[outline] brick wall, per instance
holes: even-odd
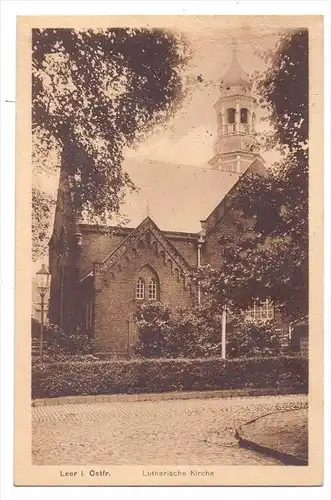
[[[179,237],[170,233],[164,233],[167,238],[175,247],[178,250],[188,263],[189,265],[193,266],[197,266],[197,242],[198,236],[185,236]]]
[[[223,261],[220,255],[220,248],[219,237],[228,237],[235,240],[241,238],[244,231],[247,238],[251,235],[255,234],[251,231],[252,221],[246,218],[244,218],[236,211],[230,208],[226,211],[222,210],[222,216],[219,220],[215,219],[210,225],[206,227],[206,241],[202,249],[202,265],[209,264],[216,269],[222,267]]]
[[[129,345],[134,341],[135,335],[133,317],[138,305],[141,301],[136,298],[136,283],[139,277],[144,276],[146,285],[149,274],[157,277],[160,286],[159,291],[159,298],[163,303],[168,304],[172,307],[188,306],[192,305],[195,299],[194,291],[184,287],[184,279],[179,274],[178,269],[174,268],[162,252],[158,253],[152,248],[147,245],[135,251],[128,252],[122,259],[106,272],[96,271],[95,322],[95,352],[115,354],[122,356],[129,355]]]
[[[77,291],[78,255],[75,235],[77,230],[72,204],[70,189],[70,180],[67,172],[62,171],[60,175],[57,203],[54,222],[53,231],[49,246],[49,268],[51,275],[49,319],[51,323],[57,324],[65,329],[70,329],[76,322],[76,314],[77,310],[76,303],[78,296]]]
[[[97,232],[97,230],[92,230],[87,226],[81,227],[82,237],[82,244],[80,252],[79,265],[79,269],[80,277],[84,277],[85,274],[90,271],[94,262],[101,262],[134,230],[131,228],[125,228],[117,229],[108,234],[104,232]],[[192,266],[197,266],[197,236],[187,233],[182,233],[163,232],[166,237],[181,254],[188,263]]]
[[[82,229],[82,243],[79,260],[79,274],[81,278],[92,269],[93,263],[98,262],[102,262],[130,233],[132,229],[114,232],[110,234]]]

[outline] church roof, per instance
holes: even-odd
[[[109,254],[100,265],[100,270],[104,271],[110,269],[131,247],[136,245],[139,240],[142,239],[145,234],[149,232],[157,243],[171,258],[178,267],[183,273],[190,274],[191,268],[188,263],[182,255],[163,233],[149,216],[148,216]]]
[[[242,67],[237,57],[236,52],[234,52],[232,60],[229,67],[226,72],[222,79],[222,83],[224,87],[231,87],[243,85],[247,85],[249,82],[249,76],[244,72]]]
[[[214,170],[207,166],[202,168],[186,165],[182,165],[145,159],[141,160],[131,159],[126,161],[123,167],[128,173],[139,190],[136,192],[128,193],[124,201],[121,212],[128,220],[128,224],[132,227],[137,227],[148,214],[162,231],[196,233],[201,230],[200,220],[205,219],[214,209],[225,195],[238,180],[238,174]]]
[[[268,175],[267,170],[263,161],[261,158],[256,158],[249,167],[238,179],[231,188],[220,201],[218,205],[214,209],[208,216],[205,220],[202,221],[203,229],[207,230],[214,227],[217,222],[224,216],[225,211],[225,207],[230,207],[232,202],[232,198],[237,189],[239,185],[245,177],[251,174],[255,175],[264,176]]]

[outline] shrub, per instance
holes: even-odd
[[[38,338],[39,340],[40,334],[40,330],[41,326],[39,320],[33,317],[31,317],[31,337],[34,338]]]
[[[220,326],[220,319],[216,314],[208,315],[203,307],[197,307],[192,310],[180,309],[172,310],[167,306],[160,302],[143,303],[138,310],[135,317],[138,330],[138,340],[134,348],[135,354],[142,357],[165,357],[169,358],[186,357],[190,358],[199,357],[207,357],[220,355],[221,351]]]
[[[279,332],[275,331],[273,323],[274,322],[250,321],[243,318],[239,318],[234,320],[231,326],[231,330],[227,336],[227,355],[232,358],[245,357],[270,356],[276,356],[281,354],[284,350],[283,339]]]
[[[173,324],[171,316],[171,311],[169,307],[160,302],[155,301],[142,304],[138,309],[136,313],[135,318],[139,333],[139,340],[134,346],[134,351],[136,355],[144,357],[158,357],[165,356],[165,351],[167,343],[170,342],[170,333],[173,328]]]
[[[195,358],[217,356],[221,356],[221,315],[215,310],[211,310],[208,305],[202,305],[190,310],[180,309],[172,310],[161,302],[149,302],[141,305],[136,314],[136,321],[138,329],[138,340],[134,348],[135,354],[141,357],[151,358],[160,357],[175,358],[180,357]],[[233,358],[243,357],[272,356],[280,355],[284,353],[283,339],[279,332],[275,331],[273,322],[263,322],[249,321],[239,314],[232,318],[231,325],[228,325],[226,338],[227,344],[227,356]]]
[[[308,360],[304,358],[292,357],[234,359],[226,360],[219,358],[189,359],[147,359],[100,361],[70,361],[54,363],[35,363],[32,367],[32,398],[80,395],[114,394],[153,393],[175,391],[200,391],[224,389],[256,389],[260,388],[273,389],[288,387],[294,392],[306,392],[308,380]]]
[[[66,357],[76,355],[80,356],[84,355],[91,354],[93,350],[93,341],[91,337],[87,335],[84,331],[78,328],[73,333],[66,333],[58,326],[50,324],[45,330],[45,338],[47,342],[47,351],[46,355],[49,359],[60,360]]]

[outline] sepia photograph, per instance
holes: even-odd
[[[125,484],[130,485],[275,484],[277,472],[278,484],[321,484],[322,381],[311,380],[313,365],[317,371],[322,341],[322,282],[318,261],[322,256],[321,215],[311,204],[321,202],[323,189],[322,137],[313,132],[322,97],[323,64],[322,60],[323,20],[322,16],[172,16],[100,18],[18,18],[18,99],[21,94],[21,113],[16,120],[25,126],[22,138],[27,145],[16,165],[29,164],[29,173],[16,179],[30,202],[20,212],[26,219],[29,251],[20,262],[30,284],[20,288],[29,311],[24,317],[25,333],[17,326],[15,343],[24,342],[26,353],[16,352],[16,398],[25,401],[29,428],[25,444],[16,436],[16,468],[29,457],[35,476],[17,472],[17,484]],[[317,216],[313,268],[310,258],[311,216]],[[259,466],[249,479],[235,472],[240,466]],[[135,473],[125,478],[117,473],[133,465]],[[28,379],[28,397],[17,395]],[[235,466],[227,480],[223,466]],[[310,406],[311,390],[316,391],[315,405]],[[313,196],[309,184],[316,178]],[[17,368],[19,358],[27,371]]]

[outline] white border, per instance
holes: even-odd
[[[20,498],[37,500],[47,498],[51,500],[59,496],[69,498],[69,494],[79,495],[82,500],[97,495],[106,498],[128,494],[140,498],[148,496],[188,495],[193,496],[208,495],[219,498],[220,494],[231,499],[241,495],[249,499],[264,499],[266,494],[270,500],[298,496],[302,500],[313,498],[320,499],[329,498],[330,484],[330,328],[330,229],[330,139],[331,135],[330,126],[330,3],[326,1],[279,1],[275,2],[247,1],[234,2],[226,1],[193,1],[189,2],[167,1],[123,1],[119,2],[97,1],[24,1],[2,0],[1,5],[1,229],[1,404],[1,497],[6,500]],[[5,100],[15,100],[15,35],[17,15],[77,15],[83,15],[148,14],[245,14],[249,15],[296,14],[325,14],[325,120],[324,127],[325,149],[325,219],[324,224],[325,246],[325,331],[324,336],[325,384],[325,487],[313,488],[268,488],[268,493],[264,487],[254,488],[226,488],[221,491],[217,488],[190,488],[190,491],[172,488],[131,488],[108,489],[103,487],[93,488],[75,488],[71,490],[65,487],[13,488],[13,389],[14,377],[13,360],[14,356],[13,343],[14,321],[14,213],[15,163],[14,158],[15,136],[15,104]]]

